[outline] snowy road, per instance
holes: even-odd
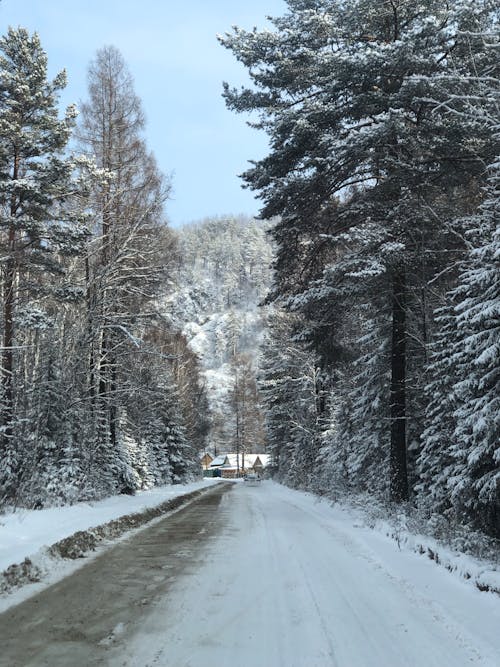
[[[43,594],[0,617],[1,648],[0,665],[8,667],[89,667],[95,665],[118,667],[457,667],[472,665],[496,667],[500,664],[500,603],[497,596],[480,592],[418,555],[398,551],[396,545],[353,525],[339,512],[306,496],[267,482],[258,487],[247,487],[242,483],[212,491],[168,519],[137,534]]]

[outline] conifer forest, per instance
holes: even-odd
[[[269,474],[281,483],[335,500],[355,498],[413,516],[422,530],[440,537],[452,531],[494,543],[500,536],[500,19],[498,4],[489,0],[349,0],[286,0],[286,11],[266,30],[234,28],[219,36],[220,47],[243,66],[249,83],[238,87],[221,71],[221,90],[229,117],[236,113],[269,140],[266,156],[250,156],[241,183],[261,200],[258,217],[223,214],[177,228],[168,223],[169,198],[176,178],[162,175],[146,137],[146,115],[127,63],[116,46],[102,46],[88,64],[88,85],[77,107],[60,105],[67,74],[48,75],[49,56],[36,32],[10,27],[0,40],[0,512],[15,507],[42,509],[199,479],[201,454],[252,451],[270,454]]]

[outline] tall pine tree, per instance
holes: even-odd
[[[23,386],[23,358],[30,368],[34,360],[22,355],[24,327],[20,325],[21,315],[29,329],[46,326],[42,320],[50,320],[39,306],[49,294],[61,295],[60,284],[64,257],[81,251],[86,232],[82,219],[75,211],[73,196],[78,185],[73,178],[75,164],[64,153],[76,115],[74,107],[69,107],[64,118],[59,119],[58,92],[65,87],[66,75],[62,72],[51,82],[47,77],[47,58],[37,34],[31,35],[24,29],[11,29],[0,41],[0,240],[2,255],[1,271],[2,285],[1,298],[2,356],[0,411],[0,455],[5,478],[2,482],[7,495],[11,492],[21,465],[18,436],[23,401],[20,392]]]

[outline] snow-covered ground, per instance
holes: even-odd
[[[266,481],[256,488],[238,484],[223,499],[221,509],[225,529],[210,541],[201,566],[177,579],[168,595],[150,611],[138,628],[125,628],[127,638],[115,648],[108,664],[118,667],[212,667],[334,667],[462,667],[469,664],[496,667],[500,664],[500,599],[496,594],[482,592],[421,555],[398,549],[396,542],[356,522],[350,512],[317,501],[314,497]]]

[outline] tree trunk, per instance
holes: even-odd
[[[396,502],[407,501],[409,496],[408,489],[406,452],[406,390],[405,383],[406,361],[406,293],[405,272],[403,268],[395,271],[393,278],[392,327],[391,386],[391,438],[390,461],[390,489],[391,499]]]
[[[2,434],[1,438],[2,448],[5,452],[8,442],[12,436],[13,430],[13,359],[14,327],[13,323],[15,298],[16,268],[16,226],[12,223],[9,228],[8,243],[8,250],[9,256],[6,264],[3,297],[4,333],[3,340],[2,363],[2,411],[1,416]],[[19,157],[16,152],[13,165],[12,182],[17,181],[19,174]],[[12,195],[10,206],[10,214],[13,219],[17,212],[18,203],[16,196]]]
[[[4,317],[4,328],[2,360],[2,450],[6,448],[8,441],[12,435],[13,407],[13,385],[12,381],[13,369],[13,341],[14,337],[13,322],[14,296],[15,276],[16,272],[15,267],[15,259],[11,256],[8,261],[5,272],[3,313]],[[15,236],[12,227],[9,236],[9,249],[12,254],[14,252]]]
[[[110,436],[110,441],[113,451],[116,451],[117,441],[118,412],[116,404],[117,377],[116,364],[116,360],[112,357],[111,364],[111,379],[109,401],[109,414]]]
[[[89,351],[87,384],[88,382],[88,395],[90,399],[90,409],[91,419],[93,422],[95,410],[95,398],[96,394],[95,379],[95,362],[94,341],[95,333],[94,329],[95,303],[93,296],[93,287],[91,283],[91,275],[89,258],[88,255],[85,259],[86,293],[87,315],[87,336]]]
[[[109,367],[107,330],[102,331],[102,337],[100,345],[98,371],[99,375],[98,382],[98,446],[107,449],[109,441]]]

